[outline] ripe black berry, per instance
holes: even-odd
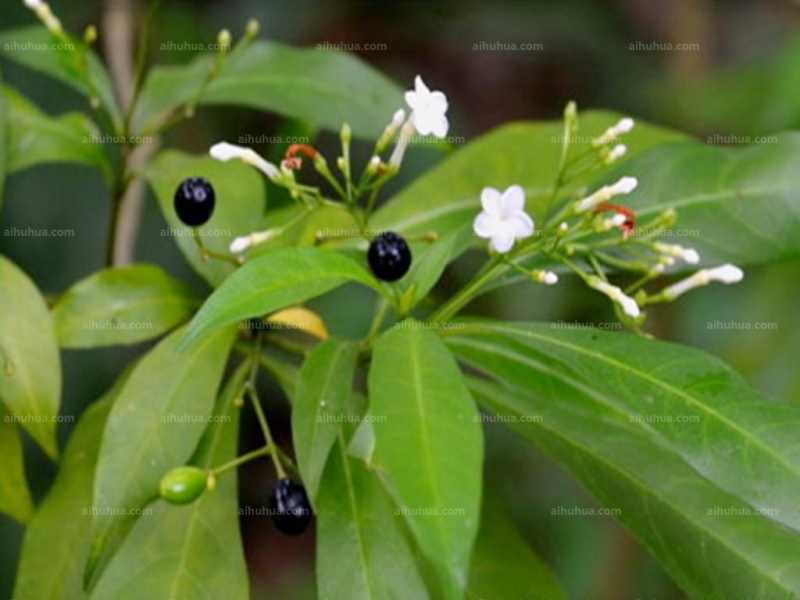
[[[277,529],[286,535],[299,535],[304,532],[310,522],[312,514],[310,504],[303,484],[296,483],[287,477],[278,481],[273,489],[269,502],[270,512],[272,520]]]
[[[215,193],[213,188],[207,180],[199,177],[193,177],[183,180],[175,192],[174,201],[174,208],[179,218],[184,224],[194,227],[202,225],[209,220],[213,212],[215,204]]]
[[[373,239],[368,250],[368,262],[375,276],[379,279],[390,282],[398,280],[408,272],[412,259],[411,252],[404,238],[393,232],[384,232]]]

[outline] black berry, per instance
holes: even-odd
[[[273,489],[269,503],[271,517],[274,524],[278,530],[287,535],[299,535],[303,533],[310,523],[312,512],[304,486],[287,478],[278,481]]]
[[[409,270],[412,258],[410,249],[404,238],[393,232],[384,232],[373,239],[368,250],[368,262],[375,276],[379,279],[391,282],[402,278]]]
[[[179,218],[184,224],[194,227],[205,224],[210,218],[215,206],[215,193],[213,188],[207,180],[199,177],[192,177],[182,181],[175,192],[174,201],[174,208]]]

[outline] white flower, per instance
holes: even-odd
[[[700,257],[696,250],[690,248],[686,248],[679,245],[657,242],[653,244],[656,251],[662,254],[682,260],[689,264],[696,264],[700,262]]]
[[[242,236],[235,238],[229,247],[229,251],[234,254],[239,254],[251,247],[264,242],[274,237],[276,234],[276,230],[265,230],[267,231],[254,232],[246,236]]]
[[[422,135],[433,133],[436,137],[443,138],[447,135],[449,124],[445,114],[448,108],[448,102],[444,93],[440,91],[431,91],[418,74],[415,79],[415,90],[405,92],[405,99],[412,111],[410,117],[414,124],[416,130]]]
[[[627,117],[622,119],[602,133],[594,142],[593,146],[598,147],[609,143],[617,138],[621,135],[629,132],[634,128],[635,124],[634,119]]]
[[[250,148],[239,146],[225,142],[220,142],[211,147],[209,153],[211,157],[224,162],[234,159],[239,159],[246,163],[256,167],[272,180],[275,180],[281,176],[278,168],[273,164],[267,161],[256,152]]]
[[[580,213],[591,209],[600,204],[607,202],[614,197],[620,195],[626,195],[632,192],[638,186],[638,180],[634,177],[625,176],[612,185],[604,186],[589,196],[579,201],[575,206],[575,212]]]
[[[608,165],[612,164],[620,158],[625,155],[627,151],[627,147],[623,144],[618,144],[612,148],[608,154],[605,159],[605,163]]]
[[[689,291],[692,289],[706,285],[714,281],[716,281],[726,284],[738,283],[744,278],[744,272],[738,267],[731,264],[726,264],[710,269],[703,269],[695,273],[689,277],[663,290],[662,295],[670,301]]]
[[[524,211],[525,198],[523,188],[518,185],[512,185],[503,192],[488,186],[482,190],[481,199],[483,210],[475,219],[473,225],[473,230],[479,237],[490,239],[490,247],[500,253],[506,253],[511,249],[517,239],[527,238],[533,234],[534,224],[531,218]]]
[[[546,285],[555,285],[559,280],[558,276],[555,272],[543,270],[536,270],[531,273],[532,280],[538,283],[542,283]]]
[[[590,276],[587,282],[592,288],[608,296],[611,300],[620,305],[624,313],[633,318],[638,317],[641,313],[638,305],[634,299],[628,296],[618,287],[608,283],[595,276]]]

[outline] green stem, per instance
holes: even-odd
[[[499,274],[506,266],[503,261],[502,255],[498,255],[490,260],[484,268],[466,285],[460,290],[449,300],[442,305],[429,317],[428,321],[434,323],[441,323],[451,318],[459,311],[470,302],[479,290],[495,276]]]
[[[251,370],[246,389],[251,400],[266,442],[266,449],[268,449],[276,472],[279,479],[286,479],[286,473],[278,456],[279,451],[275,443],[273,438],[259,399],[256,387],[256,379],[258,371],[261,354],[261,342],[262,338],[260,332],[256,332],[256,340],[253,349]]]
[[[242,455],[232,460],[210,470],[213,475],[218,475],[256,458],[270,454],[271,454],[271,449],[267,446],[265,446]]]

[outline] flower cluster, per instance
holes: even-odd
[[[565,140],[551,200],[537,213],[543,224],[538,228],[526,208],[525,187],[513,183],[504,189],[486,186],[480,194],[481,210],[472,223],[475,235],[487,241],[495,266],[520,272],[536,283],[554,285],[560,280],[556,270],[525,268],[526,259],[549,262],[575,274],[590,288],[605,295],[615,304],[620,318],[636,329],[644,320],[643,307],[654,303],[671,301],[694,288],[713,282],[735,283],[743,278],[742,270],[731,264],[698,271],[689,277],[652,294],[644,287],[679,261],[690,266],[702,262],[697,250],[658,240],[655,234],[638,235],[635,210],[620,201],[638,190],[639,179],[628,175],[592,190],[565,187],[586,172],[616,163],[628,153],[628,147],[619,140],[636,127],[633,118],[623,117],[581,148],[578,158],[569,160],[578,123],[577,106],[570,102],[565,111]],[[341,130],[342,153],[335,162],[339,174],[334,175],[321,151],[308,145],[290,145],[280,165],[272,164],[250,148],[221,142],[210,148],[211,157],[223,161],[237,159],[255,167],[276,184],[287,188],[293,197],[311,209],[334,202],[324,197],[319,189],[298,183],[295,176],[306,158],[339,195],[343,206],[350,211],[363,233],[374,206],[376,196],[382,185],[398,172],[409,143],[415,134],[445,137],[449,130],[447,98],[443,92],[431,90],[419,75],[405,97],[408,110],[399,108],[381,133],[359,179],[352,176],[349,148],[351,133],[346,123]],[[412,256],[404,238],[390,231],[385,237],[372,239],[369,265],[387,281],[394,281],[406,272]],[[236,255],[283,234],[292,223],[233,239],[229,251]],[[668,208],[642,230],[657,232],[677,219],[675,211]],[[638,274],[638,280],[624,288],[609,282],[608,273],[626,273]],[[364,208],[357,205],[361,195],[370,196]],[[387,161],[382,157],[391,145],[395,144]],[[392,265],[374,262],[391,258]]]
[[[624,176],[589,193],[568,199],[554,216],[545,215],[546,223],[534,236],[534,221],[525,210],[525,193],[522,185],[514,184],[502,192],[492,187],[484,188],[480,197],[482,209],[473,222],[474,234],[489,241],[489,250],[499,263],[524,274],[536,282],[552,285],[559,280],[555,272],[539,270],[527,271],[523,265],[525,259],[545,255],[555,263],[560,263],[583,279],[588,287],[605,295],[615,303],[622,317],[635,327],[639,326],[643,318],[642,307],[648,304],[671,301],[690,290],[715,281],[727,284],[736,283],[743,278],[742,270],[730,264],[698,271],[689,277],[654,294],[648,294],[643,287],[679,261],[691,266],[700,263],[700,254],[694,249],[660,241],[649,235],[635,236],[635,213],[630,207],[611,203],[615,198],[630,195],[637,189],[639,183],[636,177]],[[636,122],[627,116],[604,131],[589,146],[589,152],[595,152],[595,164],[586,169],[612,164],[627,153],[627,147],[617,142],[619,137],[633,130]],[[607,281],[607,271],[640,273],[640,278],[625,290]],[[677,214],[669,208],[644,230],[656,232],[675,221]],[[577,129],[577,113],[572,102],[565,112],[567,130],[573,134]],[[557,175],[557,181],[562,184],[568,179],[564,163]],[[601,236],[616,228],[622,234],[611,238]],[[567,138],[564,153],[566,157],[570,142]],[[554,196],[561,191],[557,185]]]

